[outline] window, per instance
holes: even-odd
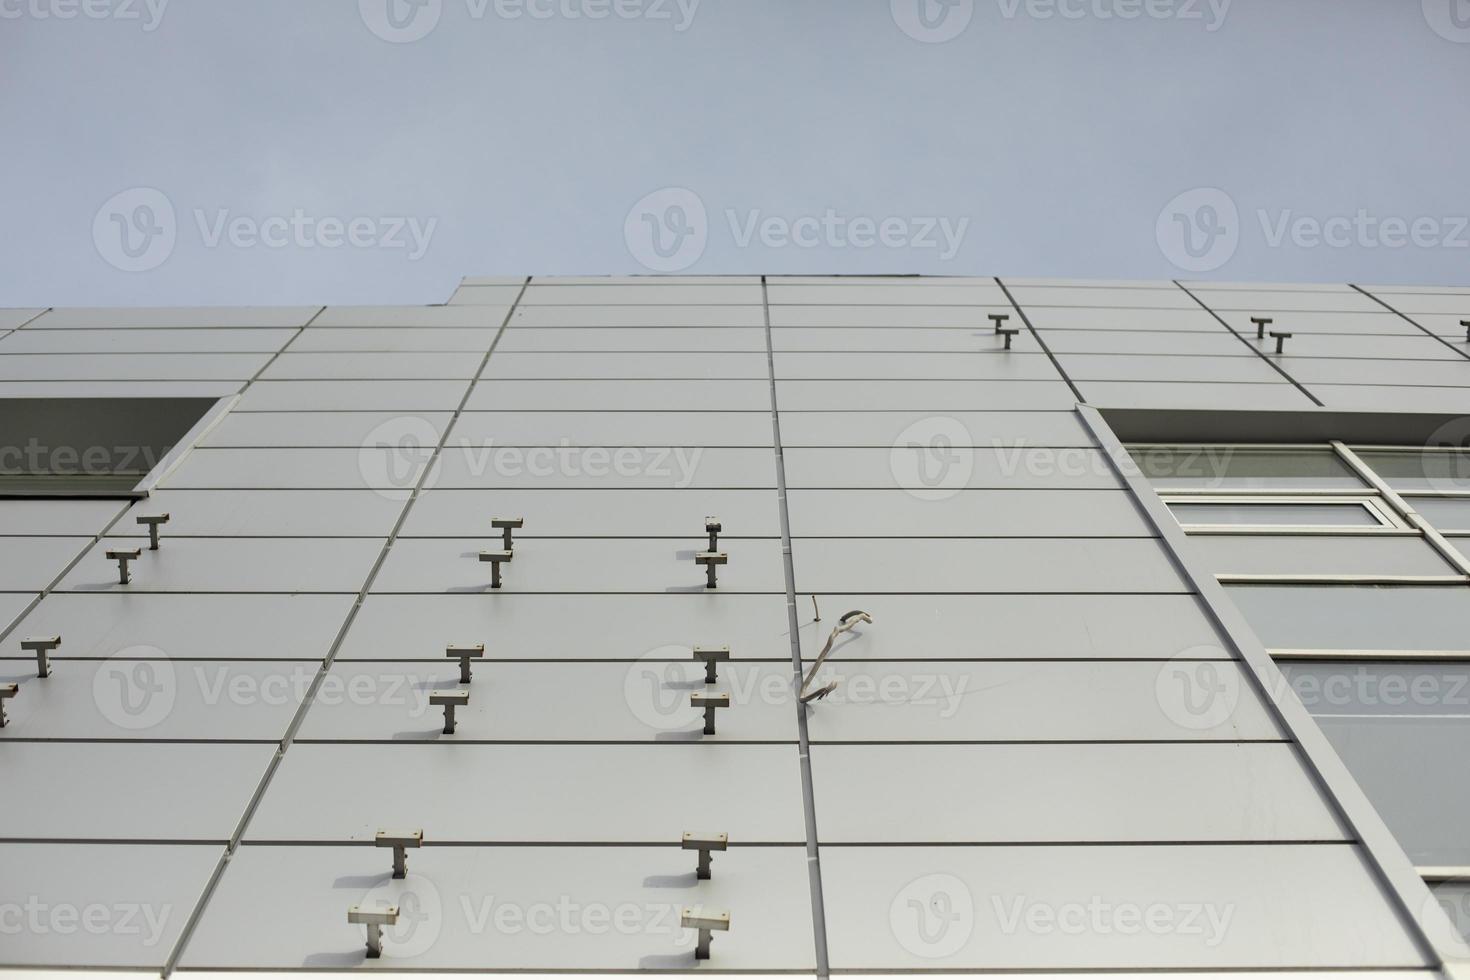
[[[1349,466],[1328,447],[1275,447],[1212,445],[1192,446],[1134,446],[1129,450],[1143,474],[1159,490],[1187,489],[1223,491],[1305,489],[1324,490],[1361,490],[1366,486]]]
[[[1301,498],[1285,496],[1167,496],[1163,498],[1180,523],[1191,533],[1268,533],[1294,527],[1306,532],[1337,533],[1368,533],[1386,530],[1407,530],[1409,526],[1374,496],[1354,496]]]

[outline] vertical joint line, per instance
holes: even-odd
[[[1199,307],[1209,314],[1258,357],[1294,386],[1318,407],[1325,407],[1325,404],[1289,373],[1279,364],[1253,344],[1236,330],[1222,317],[1205,303],[1179,280],[1172,280],[1175,286],[1186,293]]]
[[[1353,283],[1349,283],[1350,288],[1367,297],[1413,326],[1426,335],[1439,342],[1463,358],[1470,359],[1470,351],[1463,350],[1438,335],[1376,295]]]
[[[1070,389],[1078,403],[1087,403],[1080,390],[1067,373],[1062,365],[1012,295],[1008,288],[999,277],[993,277],[996,284],[1001,289],[1009,303],[1019,316],[1025,326],[1049,359],[1055,369]]]

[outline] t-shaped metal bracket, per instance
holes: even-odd
[[[718,551],[718,539],[722,529],[722,523],[718,517],[706,517],[705,530],[709,536],[707,551],[712,553]]]
[[[711,589],[717,588],[717,566],[729,564],[728,554],[723,552],[705,552],[696,554],[694,559],[697,563],[705,566],[707,575],[706,588]]]
[[[681,914],[681,927],[698,930],[698,938],[695,951],[695,960],[706,960],[710,958],[710,949],[713,931],[730,931],[730,916],[728,912],[706,914],[697,912],[692,909],[684,908]]]
[[[1257,328],[1256,339],[1265,339],[1266,327],[1274,323],[1274,318],[1258,317],[1252,317],[1251,321]]]
[[[1470,319],[1463,319],[1459,321],[1461,326],[1465,328],[1466,332],[1466,342],[1470,344]]]
[[[393,879],[402,879],[406,877],[406,849],[422,847],[423,831],[420,829],[409,832],[391,832],[380,829],[375,835],[375,846],[393,848]]]
[[[994,326],[994,331],[996,335],[1001,335],[1003,326],[1010,318],[1008,314],[991,314],[987,316],[992,322]]]
[[[491,521],[492,527],[502,531],[503,539],[503,547],[506,552],[513,552],[513,531],[524,527],[525,522],[524,518],[496,518]]]
[[[451,691],[436,692],[430,695],[430,704],[434,706],[443,706],[445,714],[445,723],[442,734],[453,735],[456,729],[456,709],[467,706],[471,693],[466,689],[461,688]]]
[[[32,653],[36,656],[38,677],[43,678],[49,677],[51,673],[49,654],[61,645],[61,635],[47,637],[27,637],[22,640],[21,645],[22,649]]]
[[[685,832],[682,838],[681,846],[683,850],[694,850],[698,852],[698,862],[695,876],[699,880],[709,880],[711,876],[712,851],[726,851],[728,846],[728,835],[723,833],[717,834],[699,834]]]
[[[492,563],[492,578],[491,589],[497,589],[502,588],[501,565],[513,560],[513,551],[508,550],[500,551],[482,551],[479,555],[479,561]]]
[[[446,650],[446,657],[450,659],[458,659],[460,668],[460,675],[459,680],[461,684],[469,684],[472,678],[471,663],[472,659],[482,659],[485,651],[484,644],[470,645],[458,645],[450,644]]]
[[[400,909],[395,905],[379,909],[365,909],[359,906],[351,906],[348,911],[348,923],[366,926],[367,959],[379,959],[382,954],[382,931],[384,926],[397,924]]]
[[[717,709],[730,707],[731,701],[729,694],[720,692],[716,693],[694,692],[691,696],[691,706],[704,711],[704,723],[703,734],[708,735],[716,735],[716,723],[715,718]]]
[[[1293,334],[1289,332],[1271,331],[1268,336],[1276,340],[1275,354],[1281,354],[1284,352],[1284,344],[1286,340],[1292,338]]]
[[[132,549],[106,550],[106,557],[111,560],[116,560],[119,564],[119,582],[123,585],[129,584],[131,580],[131,575],[128,563],[139,559],[141,555],[141,547]]]
[[[5,702],[16,697],[19,692],[19,686],[13,683],[0,685],[0,728],[6,727],[7,721],[5,710]]]
[[[160,526],[169,522],[170,514],[165,513],[157,515],[144,515],[136,518],[137,525],[148,527],[150,544],[149,550],[159,550],[160,544]]]
[[[1018,328],[1007,328],[996,331],[998,334],[1004,337],[1004,350],[1012,350],[1013,338],[1021,332]]]
[[[704,662],[705,668],[705,684],[713,684],[717,682],[718,663],[730,661],[731,656],[729,647],[694,647],[693,652],[693,659]]]

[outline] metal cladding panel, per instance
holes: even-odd
[[[73,536],[93,536],[101,532],[113,518],[125,508],[126,503],[121,501],[52,499],[48,500],[7,499],[0,498],[0,535]]]
[[[260,377],[264,380],[443,379],[469,379],[474,377],[493,335],[488,335],[479,350],[448,352],[402,351],[384,352],[297,352],[295,347],[276,358]]]
[[[797,742],[796,714],[790,663],[720,665],[716,685],[706,686],[704,666],[680,650],[653,651],[655,655],[628,663],[546,663],[500,662],[491,658],[473,661],[469,705],[456,711],[456,734],[445,736],[443,710],[429,703],[432,693],[462,689],[458,662],[338,663],[327,677],[298,735],[305,741],[678,742]],[[730,708],[718,710],[715,735],[703,735],[704,711],[691,705],[691,694],[708,690],[730,694]]]
[[[246,846],[234,857],[181,965],[186,969],[356,969],[485,971],[696,971],[695,933],[679,926],[684,908],[730,912],[731,928],[714,936],[711,963],[723,970],[813,970],[814,954],[805,852],[799,847],[735,847],[714,856],[712,878],[695,880],[695,856],[676,847],[433,847],[433,829],[425,827],[426,845],[410,853],[407,877],[393,880],[384,852],[364,847],[300,847]],[[366,962],[363,927],[348,925],[345,912],[350,905],[373,907],[391,904],[400,908],[400,923],[385,930],[382,959]],[[261,913],[260,895],[275,895],[277,904],[268,918]]]
[[[296,354],[327,352],[473,352],[483,355],[496,338],[499,322],[492,327],[349,327],[309,328],[291,343],[291,353]]]
[[[942,422],[922,427],[915,439],[885,450],[873,448],[794,448],[784,453],[788,485],[793,488],[821,489],[846,488],[909,490],[918,500],[943,500],[962,489],[1120,489],[1118,478],[1096,450],[1076,447],[1059,450],[1018,445],[992,445],[970,448],[941,443],[938,451],[928,439],[945,437],[954,426]]]
[[[485,379],[559,380],[570,379],[598,380],[603,379],[767,379],[768,369],[766,351],[702,353],[678,352],[575,351],[553,352],[501,352],[497,350],[497,356],[490,359],[480,376]]]
[[[34,596],[28,593],[0,593],[0,631],[8,628],[31,602]]]
[[[1105,331],[1069,329],[1047,329],[1042,334],[1050,350],[1057,355],[1114,355],[1137,354],[1161,356],[1166,355],[1186,355],[1215,358],[1256,357],[1237,337],[1222,328],[1214,333],[1188,332],[1169,332],[1153,330],[1126,331],[1122,330]]]
[[[449,441],[450,448],[495,446],[524,447],[567,446],[634,447],[761,447],[770,450],[774,443],[770,411],[737,412],[702,412],[692,420],[687,413],[673,412],[533,411],[464,412],[459,418]]]
[[[1010,290],[1015,299],[1023,308],[1038,307],[1078,307],[1193,310],[1199,309],[1197,305],[1183,290],[1116,287],[1087,287],[1017,286]]]
[[[358,536],[386,538],[403,508],[403,502],[390,495],[362,489],[330,490],[283,490],[167,489],[153,492],[145,501],[138,502],[113,529],[112,535],[148,538],[148,527],[137,524],[134,517],[167,513],[171,519],[161,529],[161,545],[166,548],[169,539],[180,536],[215,537],[335,537]],[[203,452],[190,456],[193,461],[206,456]]]
[[[0,906],[12,911],[11,923],[30,921],[33,927],[7,928],[0,952],[0,966],[15,968],[161,969],[218,860],[222,848],[210,845],[151,845],[0,843],[0,864],[6,871],[0,878]]]
[[[691,741],[654,745],[497,745],[451,744],[296,745],[287,754],[245,834],[248,841],[370,841],[381,827],[426,827],[438,841],[468,843],[677,843],[685,831],[705,827],[744,843],[793,843],[805,840],[797,745],[705,744]],[[393,793],[383,793],[382,780],[392,778]]]
[[[433,413],[365,412],[240,412],[227,415],[200,440],[199,447],[218,448],[286,448],[290,447],[357,448],[374,445],[385,440],[394,445],[404,434],[418,434],[437,441],[444,433],[452,416],[447,412]]]
[[[819,839],[824,843],[959,843],[1275,841],[1345,841],[1341,824],[1321,799],[1291,745],[1216,742],[1191,744],[931,745],[919,750],[903,745],[814,745],[812,751]],[[883,782],[885,793],[871,793],[875,778]]]
[[[1023,449],[1030,447],[1072,448],[1094,446],[1093,440],[1081,427],[1073,411],[1005,412],[952,412],[938,418],[924,411],[862,412],[810,412],[782,412],[781,417],[782,445],[787,449],[810,447],[858,447],[892,449],[895,445],[927,440],[942,434],[950,447],[1012,447]]]
[[[162,483],[168,489],[287,489],[328,488],[350,490],[368,488],[406,491],[411,489],[433,449],[419,444],[405,448],[389,444],[391,448],[381,448],[371,445],[356,449],[284,448],[198,449],[190,453]]]
[[[1059,361],[1068,376],[1075,381],[1149,381],[1235,383],[1278,383],[1284,379],[1267,362],[1257,357],[1228,357],[1181,355],[1150,355],[1130,353],[1126,354],[1059,354]]]
[[[466,383],[461,381],[400,380],[364,381],[358,380],[310,381],[257,381],[249,387],[234,410],[240,412],[273,411],[313,412],[318,411],[388,411],[414,413],[455,410],[464,395]]]
[[[23,742],[0,738],[0,769],[6,773],[6,805],[0,813],[0,839],[138,841],[227,841],[232,834],[277,747],[273,745],[153,743],[142,749],[125,742]]]
[[[15,381],[220,380],[247,380],[266,364],[270,355],[262,353],[216,354],[194,353],[101,353],[19,354],[4,352],[0,359],[0,380]]]
[[[313,307],[180,307],[158,308],[57,308],[50,310],[27,325],[27,329],[47,330],[68,328],[103,329],[137,328],[304,327],[322,308]]]
[[[452,306],[328,306],[310,324],[308,335],[326,328],[393,328],[401,334],[421,328],[477,328],[494,330],[499,327],[504,319],[507,307],[497,310],[483,306],[476,308],[468,308]],[[515,297],[513,291],[505,302],[507,306]]]
[[[383,545],[377,539],[239,538],[173,538],[155,552],[143,547],[141,557],[130,565],[131,583],[124,585],[119,582],[118,563],[105,557],[105,550],[139,548],[136,539],[109,537],[92,549],[58,585],[60,591],[131,594],[155,592],[358,592]]]
[[[0,546],[6,559],[0,565],[0,590],[37,592],[48,586],[54,578],[64,570],[68,563],[88,547],[89,541],[77,537],[33,536],[0,537]]]
[[[568,410],[640,411],[768,411],[770,406],[769,382],[763,378],[743,380],[722,379],[700,380],[499,380],[476,387],[465,407],[472,411],[525,410],[549,411]]]
[[[710,283],[688,284],[675,280],[661,282],[639,283],[609,281],[605,284],[546,284],[532,280],[519,303],[527,307],[551,305],[585,305],[601,307],[650,304],[661,305],[718,305],[725,306],[754,305],[759,307],[763,301],[761,284],[755,281],[721,284]]]
[[[289,342],[296,331],[287,329],[242,328],[176,329],[93,329],[82,331],[31,329],[15,332],[0,339],[0,354],[143,353],[275,353]]]
[[[460,443],[444,450],[425,484],[445,488],[601,489],[776,488],[775,454],[764,448],[626,446],[577,448],[559,444],[540,447],[513,447]],[[386,471],[400,484],[412,482],[406,479],[413,456],[395,451],[390,458],[399,469]],[[374,479],[381,484],[387,475],[373,474]]]
[[[952,283],[941,279],[914,280],[907,282],[874,282],[848,283],[839,281],[820,284],[790,283],[778,278],[772,280],[768,287],[769,301],[772,306],[803,305],[825,306],[851,304],[906,307],[940,305],[974,306],[981,305],[1005,305],[1008,301],[1003,290],[993,282]]]
[[[723,527],[722,538],[780,537],[780,508],[774,489],[750,490],[710,490],[687,488],[652,491],[633,489],[588,490],[584,489],[487,490],[437,489],[421,493],[401,532],[405,537],[474,537],[486,534],[494,517],[524,518],[525,526],[514,533],[517,540],[545,537],[691,538],[702,530],[708,517],[719,517]]]
[[[927,499],[914,493],[891,490],[791,490],[787,498],[793,537],[1064,537],[1143,537],[1152,534],[1125,492],[1108,490],[1084,491],[1060,490],[963,490],[941,499]]]
[[[1193,308],[1163,309],[1131,307],[1033,307],[1022,305],[1035,328],[1048,337],[1055,330],[1120,331],[1157,331],[1175,333],[1197,333],[1216,334],[1227,333],[1218,320],[1203,309]]]
[[[3,656],[31,658],[19,649],[18,635],[63,636],[62,646],[54,653],[54,660],[112,658],[119,660],[322,660],[353,603],[350,595],[289,595],[128,593],[58,593],[48,595],[22,621],[17,633],[4,642]]]
[[[1310,310],[1286,310],[1268,307],[1245,310],[1217,310],[1218,316],[1231,327],[1243,334],[1253,337],[1257,329],[1251,317],[1265,317],[1273,319],[1272,329],[1292,332],[1296,334],[1376,335],[1404,337],[1424,335],[1413,324],[1394,314],[1378,308],[1355,312],[1337,312]]]
[[[129,660],[53,660],[49,677],[39,678],[34,661],[0,660],[0,683],[20,683],[22,693],[6,707],[10,722],[0,733],[0,739],[131,740],[278,741],[288,727],[318,668],[311,662],[244,663],[215,661]]]
[[[579,327],[537,327],[513,326],[503,334],[496,348],[497,355],[521,352],[620,352],[697,352],[766,353],[764,331],[758,327],[619,327],[601,326]]]
[[[1312,537],[1260,535],[1256,536],[1214,536],[1193,538],[1189,543],[1209,567],[1222,574],[1322,575],[1382,575],[1445,576],[1457,573],[1427,542],[1410,537]]]
[[[1355,848],[1347,846],[1164,846],[1140,847],[987,847],[823,848],[823,868],[830,955],[833,968],[873,970],[1054,969],[1253,969],[1263,967],[1414,968],[1428,963],[1394,917],[1385,914],[1374,875]]]
[[[760,328],[764,326],[763,309],[758,305],[661,305],[555,305],[517,306],[509,321],[510,328],[533,327],[731,327]]]
[[[1004,352],[1004,338],[997,334],[986,318],[978,316],[973,327],[780,327],[772,330],[772,344],[779,375],[788,374],[780,369],[783,362],[802,364],[802,359],[791,360],[791,355],[797,352]],[[1021,353],[1040,352],[1041,348],[1031,334],[1024,332],[1012,338],[1012,352]]]
[[[1161,662],[951,662],[917,661],[849,663],[835,660],[818,672],[816,686],[837,681],[834,692],[806,709],[811,742],[1050,742],[1271,740],[1285,737],[1263,704],[1248,693],[1249,682],[1238,666],[1207,660],[1174,659]],[[1228,710],[1217,710],[1189,697],[1205,678],[1235,694]]]
[[[45,311],[41,309],[24,309],[6,308],[0,310],[0,330],[13,330],[32,320]]]
[[[972,381],[936,380],[779,380],[776,385],[778,403],[782,412],[839,410],[860,411],[920,410],[931,412],[1004,409],[1023,410],[1057,410],[1073,408],[1078,400],[1060,380],[1023,381],[994,381],[980,385]]]
[[[346,638],[340,655],[344,659],[391,660],[410,658],[438,659],[447,643],[485,643],[489,658],[553,660],[636,660],[657,651],[675,650],[674,658],[692,657],[693,646],[730,647],[732,659],[789,660],[791,648],[784,595],[731,594],[703,589],[692,592],[661,594],[517,594],[503,589],[500,594],[410,595],[369,595]]]
[[[880,352],[775,353],[774,359],[776,378],[816,380],[837,377],[856,379],[939,379],[989,381],[1022,380],[1058,380],[1060,376],[1050,360],[1041,353],[987,350],[996,345],[988,343],[983,347],[977,344],[966,351],[937,353]]]
[[[988,318],[990,314],[1013,315],[1016,309],[1002,300],[990,305],[870,305],[862,302],[862,296],[858,294],[844,304],[828,305],[773,305],[769,307],[770,323],[774,330],[788,328],[869,327],[889,329],[900,328],[977,328],[993,334],[994,328]]]
[[[1187,409],[1217,409],[1223,411],[1261,410],[1296,410],[1309,408],[1313,403],[1299,389],[1286,382],[1228,383],[1154,381],[1146,380],[1128,381],[1079,381],[1078,384],[1089,403],[1110,408]]]

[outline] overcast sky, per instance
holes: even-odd
[[[443,302],[464,274],[905,272],[1066,277],[1470,283],[1470,0],[0,0],[0,306]]]

